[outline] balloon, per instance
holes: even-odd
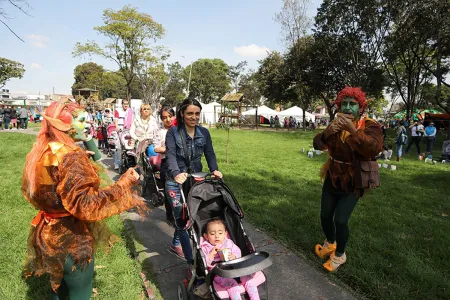
[[[152,156],[156,156],[159,155],[155,152],[154,148],[154,145],[153,144],[151,145],[147,148],[147,154],[150,158]]]

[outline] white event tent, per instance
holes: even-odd
[[[220,113],[221,111],[221,104],[217,102],[212,102],[207,104],[201,103],[202,107],[200,122],[203,123],[210,124],[214,124],[218,122]]]
[[[278,113],[278,115],[280,118],[281,121],[281,117],[288,117],[292,116],[293,117],[298,121],[302,121],[303,119],[303,111],[300,107],[296,106],[292,106],[294,107],[289,108]],[[310,121],[315,122],[315,115],[308,112],[305,112],[305,118]]]
[[[275,115],[279,114],[278,112],[264,105],[262,105],[256,109],[256,108],[243,112],[242,115],[247,116],[253,116],[257,113],[258,116],[262,116],[267,119],[270,119],[271,116],[275,117]]]

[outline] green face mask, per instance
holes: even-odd
[[[358,119],[359,119],[359,111],[360,109],[359,104],[355,99],[351,98],[346,98],[342,100],[341,105],[340,112],[346,114],[351,114],[354,116],[355,120]]]
[[[84,131],[85,129],[85,124],[84,111],[82,110],[78,110],[73,114],[77,116],[73,116],[72,121],[72,126],[74,130],[71,133],[72,138],[77,141],[82,141],[86,140],[86,135]]]

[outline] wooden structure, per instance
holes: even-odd
[[[221,119],[229,118],[238,120],[237,121],[239,127],[241,123],[241,121],[243,100],[244,98],[244,94],[242,93],[237,93],[233,94],[231,93],[227,93],[221,98],[222,110],[220,116]],[[236,109],[236,113],[232,112],[232,108]]]
[[[102,104],[99,100],[99,91],[94,89],[88,88],[86,88],[76,89],[77,95],[75,95],[75,99],[77,103],[83,106],[85,106],[95,110],[100,109],[102,108]]]

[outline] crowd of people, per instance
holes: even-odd
[[[15,106],[3,105],[0,109],[0,130],[4,130],[9,129],[9,130],[28,129],[28,124],[29,118],[32,118],[32,114],[24,107],[19,106]]]
[[[387,138],[387,128],[391,127],[396,131],[395,146],[396,161],[400,161],[403,156],[408,154],[413,145],[415,146],[415,152],[418,158],[422,159],[431,154],[434,145],[436,141],[437,130],[433,121],[428,122],[427,126],[424,125],[422,120],[407,120],[404,118],[402,119],[394,120],[381,123],[382,132],[384,140]],[[380,158],[390,160],[392,157],[393,144],[385,144],[383,150],[380,154]],[[425,145],[425,152],[421,146],[423,142]]]

